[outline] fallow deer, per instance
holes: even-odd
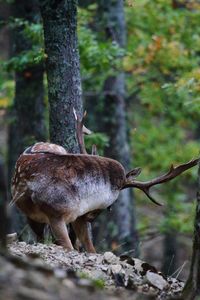
[[[151,201],[159,205],[151,195],[149,190],[152,186],[166,182],[174,178],[198,163],[198,158],[176,167],[172,165],[169,171],[165,174],[146,182],[136,181],[134,178],[140,174],[142,168],[136,168],[126,174],[122,165],[117,161],[109,158],[87,154],[84,144],[83,133],[83,119],[78,118],[75,112],[77,124],[77,136],[82,154],[74,154],[68,153],[63,147],[49,143],[38,143],[26,149],[17,161],[14,176],[12,182],[12,201],[25,213],[28,218],[34,222],[49,224],[53,234],[59,243],[68,250],[72,250],[73,247],[69,237],[66,225],[71,223],[74,230],[78,238],[88,252],[96,252],[89,235],[88,226],[88,222],[93,221],[98,214],[103,210],[111,206],[116,200],[121,190],[127,188],[137,188],[143,191]],[[93,148],[93,154],[97,151]]]

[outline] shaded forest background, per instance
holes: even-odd
[[[88,150],[94,142],[100,154],[116,158],[127,167],[142,167],[141,180],[152,178],[166,171],[172,162],[176,164],[187,161],[199,154],[200,102],[200,57],[199,53],[200,45],[200,4],[196,1],[142,0],[125,2],[124,11],[117,6],[118,2],[100,1],[92,4],[88,1],[80,1],[78,15],[78,35],[84,108],[88,111],[87,126],[96,133],[86,138]],[[26,16],[14,6],[1,2],[1,31],[0,42],[1,54],[0,91],[0,120],[1,124],[0,153],[8,167],[8,179],[10,179],[14,163],[21,151],[27,146],[37,141],[48,139],[48,116],[47,83],[44,67],[45,56],[41,20],[39,13],[36,7]],[[123,226],[129,234],[119,233],[121,226],[117,224],[119,208],[114,208],[112,213],[106,212],[95,223],[93,227],[95,244],[98,251],[110,249],[120,253],[134,250],[132,254],[152,263],[169,275],[177,271],[174,276],[180,273],[180,278],[186,278],[189,268],[189,261],[191,254],[193,224],[195,204],[197,170],[193,169],[174,181],[154,190],[155,196],[165,206],[156,208],[141,192],[136,191],[131,195],[122,196],[130,200],[127,210],[132,214],[125,216]],[[27,111],[27,120],[21,119],[17,124],[15,113],[20,96],[15,87],[15,79],[18,87],[23,84],[22,90],[25,95],[25,115]],[[22,238],[31,239],[27,234],[23,236],[25,224],[15,213],[12,228],[20,233]],[[22,135],[15,127],[21,123],[26,125]],[[28,118],[30,109],[36,112],[34,122]],[[126,129],[118,131],[119,124]],[[116,24],[116,20],[121,20],[121,23]],[[19,36],[23,30],[23,37]],[[121,96],[116,99],[116,94]],[[123,118],[124,123],[120,124]]]

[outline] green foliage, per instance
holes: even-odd
[[[159,228],[161,232],[166,232],[175,230],[177,232],[187,233],[187,234],[192,232],[193,230],[193,218],[191,218],[191,214],[193,216],[195,212],[195,207],[194,203],[190,203],[184,202],[182,201],[182,196],[184,195],[180,195],[181,197],[177,197],[177,193],[175,193],[176,199],[173,199],[177,202],[175,208],[167,212],[166,217],[162,219],[159,225]]]
[[[93,133],[93,134],[85,136],[85,138],[86,148],[88,149],[88,153],[91,153],[92,146],[95,145],[97,146],[97,150],[99,155],[103,155],[104,151],[104,148],[109,145],[108,144],[109,139],[108,138],[105,134],[101,133]]]
[[[95,91],[96,86],[99,86],[99,73],[102,76],[101,83],[105,80],[105,75],[108,71],[111,74],[119,67],[120,61],[116,59],[124,55],[124,50],[119,47],[116,43],[104,42],[100,40],[95,32],[88,26],[88,21],[92,22],[94,17],[93,15],[94,6],[91,6],[90,11],[82,9],[79,12],[79,24],[78,28],[79,44],[79,48],[81,59],[81,71],[84,84],[92,86]],[[29,51],[24,51],[18,55],[11,58],[11,59],[4,63],[4,66],[8,72],[15,70],[21,71],[26,68],[42,62],[45,58],[44,46],[42,30],[42,23],[31,23],[25,20],[18,18],[10,18],[9,23],[9,28],[14,29],[23,28],[23,34],[26,39],[31,42],[32,47]]]
[[[103,279],[93,279],[92,282],[94,287],[96,287],[98,289],[104,289],[105,287],[105,280]]]
[[[123,57],[125,53],[124,49],[120,48],[118,44],[107,41],[102,40],[97,31],[91,28],[94,28],[95,16],[96,10],[95,12],[96,5],[90,5],[88,10],[84,9],[79,9],[79,22],[78,31],[79,43],[79,47],[81,62],[81,73],[83,84],[84,90],[101,91],[102,85],[107,76],[112,74],[116,72],[116,70],[120,68],[121,64],[121,60],[119,58]]]
[[[126,8],[128,27],[128,50],[124,62],[124,68],[127,73],[127,84],[130,97],[130,106],[129,115],[131,128],[137,128],[131,131],[131,149],[135,149],[132,156],[134,165],[142,166],[143,170],[140,179],[147,179],[152,178],[167,171],[171,163],[178,164],[199,156],[199,144],[196,136],[200,118],[200,75],[199,60],[200,30],[199,26],[200,8],[194,10],[184,9],[174,9],[170,1],[166,0],[154,2],[147,0]],[[193,225],[193,208],[192,199],[188,195],[188,189],[196,180],[197,172],[194,168],[172,182],[155,190],[157,199],[161,198],[165,205],[163,209],[163,218],[159,218],[157,225],[161,231],[172,230],[183,232],[190,232]],[[146,200],[141,194],[136,192],[137,197]]]
[[[81,71],[83,86],[83,90],[91,91],[96,93],[100,92],[103,83],[108,74],[113,74],[120,66],[120,61],[118,58],[124,55],[124,49],[119,48],[117,44],[108,42],[101,41],[97,34],[90,27],[90,23],[94,22],[94,16],[96,5],[91,5],[89,10],[83,9],[79,10],[78,28],[79,48],[81,60]],[[3,69],[10,73],[14,71],[22,71],[29,67],[36,65],[44,61],[46,57],[44,46],[42,28],[42,23],[31,23],[23,19],[17,18],[10,18],[8,24],[10,28],[15,30],[19,28],[23,30],[24,37],[31,43],[31,50],[24,51],[8,60],[0,63]]]
[[[14,70],[17,71],[22,71],[27,68],[30,67],[31,67],[44,61],[45,55],[44,50],[43,48],[33,47],[31,50],[22,52],[17,56],[12,57],[10,60],[6,61],[3,65],[5,69],[9,72]]]
[[[17,55],[8,60],[2,64],[5,69],[9,72],[14,71],[22,71],[29,67],[33,66],[40,63],[44,61],[45,57],[43,42],[43,38],[42,25],[41,23],[32,23],[22,19],[18,18],[10,18],[9,23],[8,21],[9,27],[13,30],[18,30],[18,29],[22,30],[22,34],[26,40],[26,43],[30,43],[31,47],[29,50],[26,50],[21,52]]]
[[[99,289],[104,289],[105,287],[105,280],[102,278],[103,279],[99,278],[95,279],[90,277],[92,276],[89,276],[89,274],[82,272],[78,272],[78,276],[82,279],[89,279],[87,280],[91,281],[91,285],[96,288]]]
[[[8,107],[12,105],[12,101],[14,96],[14,81],[6,76],[7,75],[0,67],[0,109]]]
[[[27,42],[25,43],[30,43],[31,46],[30,50],[24,51],[15,56],[14,56],[9,59],[5,61],[0,60],[0,70],[1,74],[0,79],[0,108],[8,107],[12,105],[14,96],[14,82],[12,76],[13,71],[17,71],[22,72],[28,68],[38,64],[44,61],[45,55],[43,46],[43,42],[42,25],[39,23],[31,23],[23,19],[17,18],[12,18],[12,17],[8,20],[7,24],[11,30],[18,30],[18,29],[22,30],[22,34]]]

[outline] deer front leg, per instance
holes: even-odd
[[[53,234],[55,238],[59,245],[63,246],[65,248],[69,251],[70,251],[74,249],[72,245],[71,241],[69,237],[67,228],[65,222],[63,218],[52,218],[48,221],[50,221],[50,226]]]
[[[85,248],[86,251],[90,253],[96,253],[96,251],[93,245],[92,241],[90,237],[90,234],[88,226],[89,225],[84,216],[77,218],[72,224],[72,226],[76,234],[76,235]]]

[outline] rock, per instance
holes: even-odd
[[[45,267],[45,265],[44,260],[43,260],[39,258],[35,258],[32,263],[34,267],[38,268],[41,267]]]
[[[116,256],[111,252],[105,252],[103,256],[104,261],[111,264],[118,263],[119,259],[117,256]]]
[[[78,287],[79,286],[88,288],[93,287],[91,280],[89,279],[81,278],[83,279],[79,279],[77,282]]]
[[[143,270],[141,274],[141,275],[145,275],[147,271],[150,271],[154,273],[158,273],[157,269],[153,266],[145,262],[143,262],[141,266],[142,266]]]
[[[142,287],[142,291],[146,293],[148,292],[150,287],[149,286],[148,284],[144,284]]]
[[[43,291],[32,288],[31,289],[23,286],[20,286],[18,291],[17,292],[17,298],[23,300],[28,300],[26,299],[33,300],[39,299],[42,300],[53,300],[54,298],[54,297],[50,295],[45,291]]]
[[[26,245],[26,242],[21,241],[17,243],[20,245],[18,246],[22,247],[26,247],[27,243]]]
[[[101,268],[102,271],[107,272],[108,271],[108,267],[104,265],[102,265]]]
[[[116,265],[111,265],[111,272],[114,274],[120,273],[122,270],[122,266],[119,264],[114,264]]]
[[[62,282],[64,286],[65,285],[67,288],[71,289],[75,289],[76,287],[75,283],[71,280],[68,279],[64,279]]]
[[[168,287],[169,284],[168,283],[162,276],[156,273],[149,271],[147,271],[146,276],[147,281],[153,286],[159,289],[160,290],[162,290]]]
[[[7,234],[6,237],[7,244],[10,244],[17,241],[18,240],[17,233],[13,233],[11,234]]]
[[[139,274],[143,271],[142,264],[145,263],[141,260],[136,258],[134,260],[135,263],[134,268],[137,272]]]
[[[96,255],[89,255],[88,258],[88,260],[92,261],[96,261],[97,257]]]
[[[64,270],[60,268],[55,268],[54,271],[55,276],[60,279],[62,279],[66,278],[66,274],[67,276],[66,271],[67,270]]]
[[[126,264],[129,264],[133,266],[135,265],[135,259],[132,257],[126,255],[122,255],[120,256],[120,260],[123,264],[124,261]]]

